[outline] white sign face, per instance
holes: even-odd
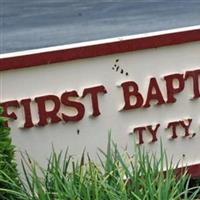
[[[120,148],[126,149],[130,152],[134,152],[134,140],[139,146],[144,146],[152,152],[160,152],[160,139],[169,156],[173,156],[174,162],[181,161],[189,165],[200,163],[200,156],[199,152],[200,140],[200,42],[192,42],[183,44],[130,52],[64,62],[36,67],[4,71],[0,72],[1,78],[1,101],[6,109],[7,115],[14,119],[9,121],[14,143],[21,152],[25,150],[40,163],[44,163],[52,150],[52,144],[57,151],[69,148],[71,154],[80,155],[85,148],[92,156],[96,155],[98,147],[104,149],[106,148],[108,133],[111,129],[112,137],[118,144]]]

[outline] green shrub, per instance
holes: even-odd
[[[10,134],[10,128],[9,128],[5,126],[6,122],[6,120],[5,118],[1,116],[3,112],[2,108],[0,108],[0,188],[9,189],[12,189],[12,187],[10,188],[10,184],[6,182],[7,178],[8,177],[12,178],[12,181],[16,182],[14,183],[19,183],[18,178],[17,168],[15,160],[15,148],[11,141]],[[9,193],[2,191],[0,193],[0,198],[1,200],[8,199],[12,199],[12,195],[9,194]]]
[[[89,156],[83,153],[81,160],[75,162],[68,152],[57,154],[53,151],[46,169],[44,169],[39,166],[33,161],[31,161],[28,155],[22,163],[25,180],[22,181],[22,186],[17,185],[14,181],[8,181],[12,189],[8,190],[0,187],[0,191],[7,191],[7,193],[12,194],[12,199],[29,200],[119,200],[180,200],[178,199],[190,200],[195,199],[199,191],[199,187],[192,189],[193,193],[189,194],[192,188],[189,188],[189,184],[190,178],[184,173],[178,179],[170,162],[168,162],[165,154],[161,148],[161,157],[158,160],[154,155],[150,155],[142,150],[138,149],[135,156],[133,157],[125,153],[121,154],[118,150],[117,145],[111,142],[110,136],[106,152],[100,151],[99,164],[93,162]]]

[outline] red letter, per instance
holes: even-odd
[[[61,99],[62,104],[64,104],[66,106],[72,107],[76,109],[77,110],[77,114],[74,116],[68,116],[62,113],[62,117],[65,122],[72,121],[79,121],[84,117],[85,111],[84,105],[79,102],[73,101],[68,99],[71,97],[79,97],[76,91],[72,91],[70,92],[66,92],[62,94]]]
[[[152,141],[150,142],[156,142],[157,140],[157,135],[156,137],[158,129],[160,126],[160,124],[157,124],[155,128],[153,129],[152,125],[147,126],[147,128],[151,134],[152,138]]]
[[[141,94],[139,93],[137,84],[136,83],[132,81],[127,81],[129,82],[125,82],[121,84],[122,88],[123,88],[124,100],[125,104],[123,108],[123,110],[127,110],[139,108],[142,106],[143,102],[143,98]],[[130,97],[135,97],[136,101],[135,104],[132,105],[130,101]]]
[[[181,126],[184,128],[185,132],[184,138],[185,137],[186,137],[190,135],[189,130],[189,129],[191,125],[192,119],[187,119],[188,123],[189,124],[185,124],[185,121],[180,121]]]
[[[10,100],[12,101],[8,101],[0,104],[1,107],[3,107],[3,114],[1,114],[5,117],[16,120],[17,118],[16,114],[14,112],[10,113],[8,113],[8,108],[11,107],[19,108],[19,104],[17,100]],[[8,126],[7,122],[6,121],[5,126]]]
[[[171,139],[174,139],[178,137],[176,131],[176,127],[180,125],[180,122],[178,121],[174,121],[176,122],[172,122],[168,123],[167,129],[168,128],[172,127],[172,135]]]
[[[193,99],[198,98],[200,97],[199,86],[199,82],[198,78],[200,74],[200,70],[197,70],[193,71],[186,71],[185,78],[186,80],[191,77],[193,81],[193,92],[194,94]]]
[[[139,143],[139,145],[144,143],[143,136],[143,130],[144,132],[146,128],[144,127],[137,127],[135,128],[134,128],[133,132],[136,133],[138,133],[139,141],[138,145]]]
[[[98,86],[84,89],[82,97],[84,97],[88,94],[91,94],[92,103],[93,113],[92,115],[95,117],[99,116],[101,114],[99,110],[98,101],[98,93],[107,93],[107,92],[104,86],[102,85],[100,86]]]
[[[176,97],[175,99],[174,95],[180,92],[184,89],[184,83],[183,74],[173,74],[171,75],[165,76],[164,78],[166,82],[167,94],[167,103],[172,103],[176,102]],[[174,81],[178,81],[178,86],[176,87],[174,87]]]
[[[24,115],[25,119],[24,128],[32,128],[34,125],[32,121],[32,117],[30,105],[31,101],[31,99],[24,99],[20,101],[20,103],[23,107],[24,111]]]
[[[155,100],[157,100],[158,103],[156,104],[159,105],[166,103],[165,102],[163,98],[157,82],[155,78],[151,78],[150,81],[148,90],[146,102],[144,106],[145,107],[150,107],[150,101]]]
[[[60,101],[58,97],[54,95],[46,95],[48,96],[43,96],[35,98],[36,103],[38,104],[38,108],[39,118],[40,118],[38,124],[40,126],[46,126],[44,125],[48,124],[48,119],[51,119],[51,123],[57,123],[61,121],[57,114],[59,112],[60,106]],[[54,107],[53,110],[49,111],[47,111],[46,106],[47,105],[45,105],[47,101],[50,101],[54,103]]]

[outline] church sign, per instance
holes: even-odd
[[[4,54],[0,54],[0,103],[4,110],[4,116],[9,119],[8,124],[11,129],[13,141],[18,150],[27,152],[40,163],[44,163],[51,151],[53,145],[56,150],[62,150],[68,147],[73,155],[80,155],[84,148],[95,157],[98,148],[106,149],[108,131],[111,130],[113,139],[119,144],[120,148],[133,152],[136,145],[143,146],[150,152],[159,152],[161,141],[169,157],[173,157],[174,163],[190,166],[189,170],[193,176],[200,176],[200,156],[199,152],[200,146],[200,26],[191,27],[124,37],[67,45],[27,51]]]

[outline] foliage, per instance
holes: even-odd
[[[75,162],[72,157],[68,154],[68,150],[64,153],[57,154],[53,150],[46,169],[39,167],[35,162],[30,160],[28,154],[22,163],[25,180],[21,182],[21,186],[8,177],[7,180],[1,178],[0,181],[9,185],[11,189],[0,188],[0,192],[6,191],[7,193],[12,194],[13,199],[28,200],[112,200],[117,200],[115,199],[126,200],[132,199],[139,200],[177,200],[181,199],[190,200],[195,199],[200,189],[198,188],[189,188],[189,182],[190,178],[184,173],[178,179],[174,171],[171,162],[168,162],[165,154],[161,148],[161,157],[158,159],[153,155],[151,155],[139,149],[137,151],[136,156],[132,157],[126,153],[120,153],[116,144],[112,143],[109,135],[109,138],[107,152],[100,150],[99,165],[92,161],[89,155],[83,153],[80,161]],[[188,195],[191,189],[192,189],[192,194]]]
[[[6,120],[5,118],[1,116],[3,112],[2,108],[0,108],[0,188],[9,189],[11,189],[9,183],[8,183],[5,181],[3,181],[7,179],[7,177],[11,177],[12,178],[12,182],[15,182],[15,184],[19,183],[18,180],[17,166],[15,160],[15,148],[11,141],[10,134],[10,127],[9,129],[6,125]],[[2,200],[7,199],[11,200],[13,196],[8,193],[3,191],[1,192],[0,193],[0,199]]]

